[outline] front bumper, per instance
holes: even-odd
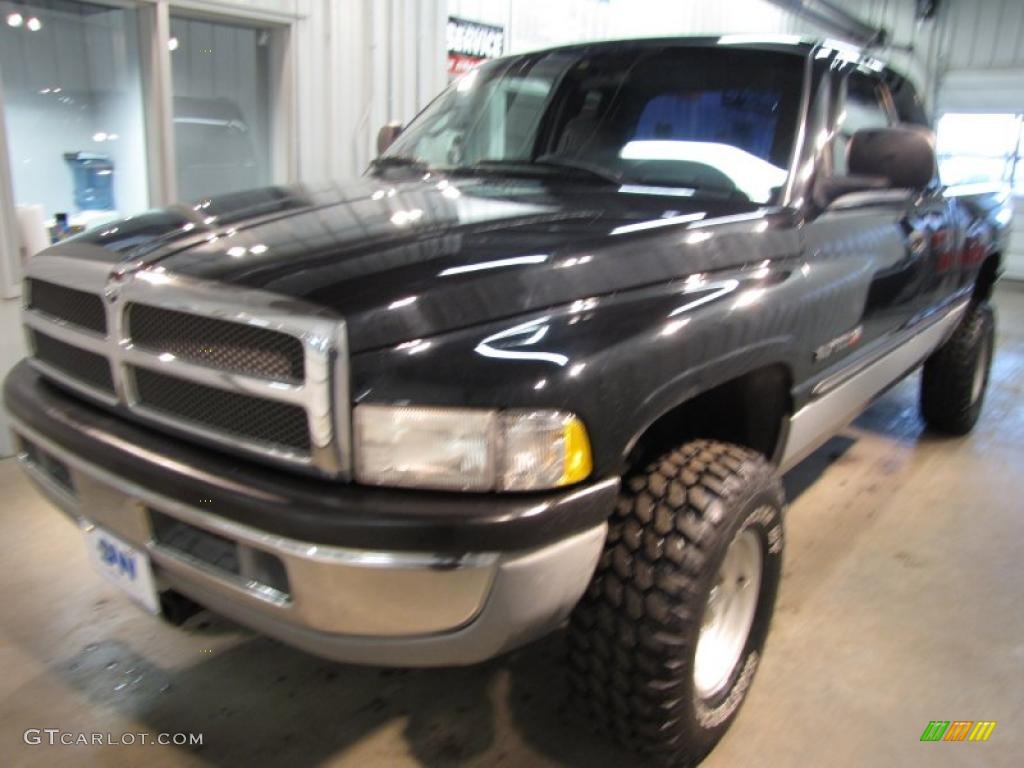
[[[21,363],[5,382],[5,395],[24,469],[45,495],[83,527],[99,525],[149,554],[159,589],[173,589],[236,621],[313,653],[346,662],[416,666],[474,664],[540,636],[563,622],[584,591],[599,558],[618,483],[613,479],[561,494],[491,497],[499,516],[478,496],[361,489],[278,473],[174,440],[113,417],[54,388]],[[231,491],[231,514],[222,514],[217,502]],[[372,496],[379,494],[382,508],[370,518]],[[308,535],[294,536],[291,513]],[[493,546],[504,528],[506,546]],[[390,521],[397,497],[405,501]]]

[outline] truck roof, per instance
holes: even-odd
[[[786,53],[807,57],[813,53],[822,58],[834,58],[865,66],[879,72],[884,70],[893,71],[870,50],[853,43],[829,38],[788,34],[724,34],[708,36],[681,36],[641,38],[628,38],[575,43],[503,56],[498,61],[545,52],[566,51],[607,51],[621,48],[643,46],[728,47]]]

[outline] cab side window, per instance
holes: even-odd
[[[889,127],[893,122],[885,103],[880,83],[872,78],[858,73],[854,73],[847,79],[843,104],[842,119],[832,145],[833,174],[844,176],[847,172],[847,148],[851,137],[857,130]]]

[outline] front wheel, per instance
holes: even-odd
[[[629,747],[677,764],[690,764],[708,753],[731,725],[753,679],[767,635],[781,572],[784,494],[775,470],[759,454],[734,444],[696,440],[670,452],[627,480],[610,526],[605,551],[589,589],[571,618],[569,638],[571,681],[577,709],[602,730],[612,732]]]

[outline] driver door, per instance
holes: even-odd
[[[812,343],[811,379],[816,381],[849,367],[910,324],[921,309],[930,274],[929,258],[933,236],[943,220],[944,201],[934,195],[919,203],[915,195],[898,190],[878,190],[847,195],[838,199],[804,228],[805,244],[813,268],[834,272],[835,295],[828,297],[827,321],[814,328]],[[886,88],[879,78],[855,72],[839,87],[840,103],[836,112],[836,132],[831,149],[833,175],[846,175],[847,145],[854,132],[864,129],[888,127],[897,123]]]

